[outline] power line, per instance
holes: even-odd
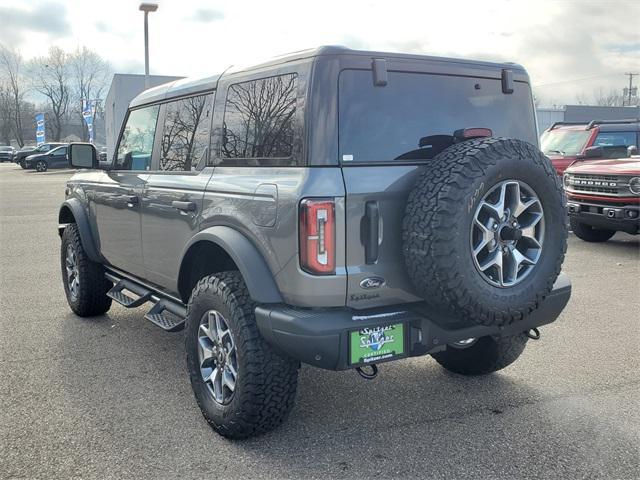
[[[595,75],[593,76],[574,79],[547,83],[535,85],[532,85],[537,88],[541,87],[554,85],[566,83],[572,83],[599,78],[618,76],[620,73],[612,73],[608,74]]]

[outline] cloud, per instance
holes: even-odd
[[[209,8],[200,8],[195,10],[193,14],[190,18],[190,20],[200,22],[207,23],[224,19],[224,13],[218,10]]]
[[[35,4],[33,9],[29,11],[18,8],[10,7],[0,7],[0,16],[2,23],[0,30],[0,41],[6,43],[10,46],[17,46],[25,40],[26,36],[29,32],[44,33],[51,37],[56,39],[66,37],[71,34],[71,26],[67,20],[67,10],[64,4],[49,1],[41,2]]]
[[[109,26],[103,21],[98,21],[94,23],[94,25],[97,31],[101,33],[108,33],[110,30]]]

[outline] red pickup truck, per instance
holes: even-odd
[[[577,237],[590,242],[603,242],[609,240],[618,230],[633,234],[640,234],[640,156],[633,155],[627,158],[594,160],[587,162],[576,162],[566,170],[563,180],[568,199],[568,210],[571,228]]]
[[[595,120],[588,123],[562,122],[556,122],[541,135],[541,149],[551,160],[559,175],[563,175],[566,168],[577,160],[590,160],[594,158],[617,158],[625,156],[627,147],[634,145],[639,147],[640,119],[604,121]]]

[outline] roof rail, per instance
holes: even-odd
[[[583,121],[558,121],[553,123],[547,130],[553,130],[556,126],[569,125],[586,125],[586,130],[592,129],[595,125],[616,124],[627,124],[640,123],[640,118],[634,119],[607,120],[593,120],[589,122]]]
[[[567,125],[582,125],[586,123],[587,122],[581,121],[577,121],[573,122],[567,121],[557,121],[552,124],[548,129],[549,130],[553,130],[556,126]]]
[[[635,119],[631,119],[609,120],[593,120],[587,125],[587,129],[592,129],[595,125],[616,124],[625,124],[640,123],[640,117]]]

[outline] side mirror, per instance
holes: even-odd
[[[592,146],[587,148],[586,148],[582,154],[577,156],[578,159],[589,159],[604,158],[604,150],[602,146]]]
[[[97,152],[93,144],[87,143],[78,143],[69,143],[68,149],[68,153],[67,155],[70,166],[78,168],[97,169],[99,165],[98,160]]]

